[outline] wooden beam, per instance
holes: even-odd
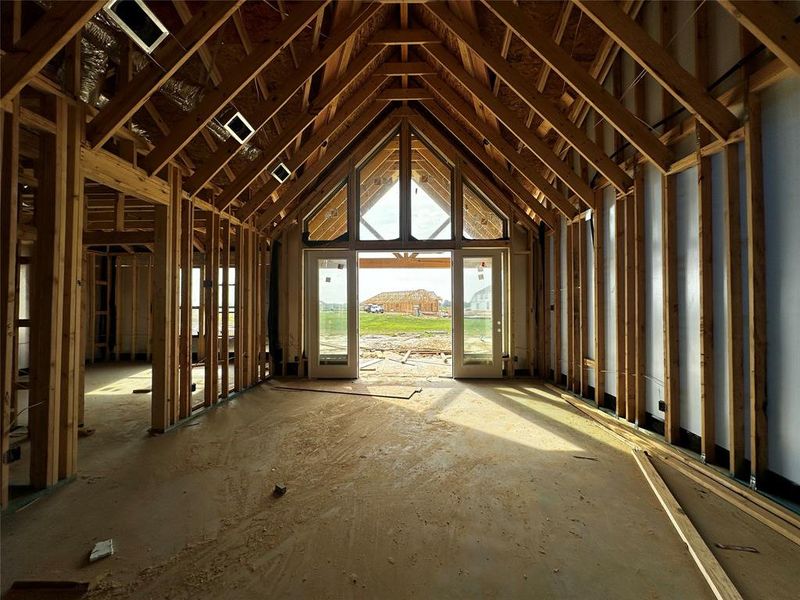
[[[595,209],[592,214],[592,240],[594,251],[594,300],[595,328],[594,335],[595,373],[595,405],[602,408],[605,404],[606,352],[605,277],[605,247],[604,230],[606,226],[603,194],[603,190],[596,190]]]
[[[626,205],[627,199],[625,195],[618,194],[615,199],[615,233],[614,237],[615,247],[615,265],[616,291],[615,295],[616,305],[616,354],[617,366],[616,381],[617,385],[616,402],[616,414],[621,418],[628,418],[627,409],[627,379],[625,354],[626,342],[626,324],[625,320],[626,308],[626,254],[625,250],[626,246],[625,240],[627,233],[625,226]]]
[[[54,104],[56,135],[42,135],[37,175],[39,185],[36,196],[34,219],[37,230],[37,236],[33,267],[31,318],[31,345],[30,362],[31,386],[29,395],[30,481],[34,489],[42,489],[55,484],[58,479],[58,437],[60,422],[63,296],[64,284],[63,278],[67,199],[67,104],[62,99],[49,99]]]
[[[484,40],[478,31],[459,19],[442,3],[432,3],[425,6],[434,13],[443,24],[474,51],[519,97],[551,124],[591,164],[599,171],[616,187],[624,193],[632,183],[632,179],[606,155],[603,149],[593,142],[584,131],[571,122],[561,111],[559,107],[554,104],[523,76],[509,65],[507,61]],[[501,116],[497,115],[500,120],[505,122]]]
[[[742,269],[739,162],[739,147],[736,143],[725,147],[725,181],[724,222],[725,240],[724,267],[726,275],[727,301],[725,306],[728,397],[727,405],[728,423],[729,471],[733,477],[746,478],[745,458],[744,405],[744,367],[743,324],[744,314],[742,300]]]
[[[521,202],[535,213],[552,229],[558,228],[558,219],[555,213],[541,204],[525,187],[522,182],[509,172],[506,167],[485,154],[481,145],[473,136],[462,127],[442,105],[434,101],[423,101],[423,106],[457,139],[472,153],[475,159],[483,163],[499,181],[503,183]],[[481,133],[488,133],[500,148],[507,150],[511,147],[502,146],[501,138],[484,123],[476,120],[472,123],[481,129]],[[559,194],[551,185],[548,190],[552,193]],[[471,111],[470,106],[464,103],[460,105]],[[451,99],[461,99],[456,94]],[[450,89],[444,85],[442,89]]]
[[[749,295],[748,312],[750,407],[750,458],[751,470],[750,485],[755,489],[767,471],[768,458],[766,405],[767,399],[767,380],[766,265],[762,143],[760,96],[751,93],[747,96],[745,106],[746,115],[745,128],[746,203],[748,257],[747,272]]]
[[[222,223],[221,238],[221,247],[220,268],[222,272],[222,278],[221,283],[222,295],[220,302],[222,321],[220,325],[220,337],[219,350],[221,370],[220,383],[220,396],[225,399],[229,393],[229,353],[228,349],[229,343],[229,319],[230,297],[229,293],[230,279],[229,269],[231,265],[231,223],[225,219]]]
[[[511,2],[490,1],[484,0],[484,4],[499,18],[518,35],[520,39],[544,61],[547,67],[551,68],[574,88],[589,104],[630,141],[632,145],[664,172],[668,169],[672,159],[672,153],[645,124],[634,116],[585,69],[526,13]],[[629,179],[615,181],[609,178],[621,192],[625,193],[632,183]],[[549,118],[544,117],[558,130],[558,124]],[[571,135],[562,134],[571,145],[572,141]],[[604,170],[597,168],[607,176]],[[561,117],[568,121],[568,117]]]
[[[633,229],[630,233],[633,237],[633,255],[631,259],[634,263],[633,291],[634,297],[634,336],[635,356],[632,366],[634,372],[633,376],[635,404],[635,422],[640,427],[646,427],[647,410],[645,378],[647,343],[646,333],[645,252],[645,200],[644,167],[637,167],[634,171],[634,188],[630,200],[633,204]]]
[[[168,37],[153,53],[153,59],[128,82],[123,84],[110,101],[100,110],[87,127],[87,138],[91,147],[96,148],[104,144],[118,128],[131,118],[134,114],[165,82],[171,78],[226,21],[230,16],[242,4],[244,0],[234,0],[230,2],[208,2],[198,10],[187,24],[173,36]]]
[[[215,206],[222,211],[226,208],[255,181],[260,174],[271,165],[291,144],[293,139],[301,135],[306,128],[315,120],[318,111],[310,109],[297,117],[252,163],[242,170],[234,181],[227,185],[215,200]],[[316,132],[285,164],[293,173],[307,160],[318,146],[325,143],[327,139],[343,121],[335,121],[325,125]],[[343,106],[343,114],[355,114],[379,90],[383,82],[379,80],[369,80],[354,93]],[[280,182],[271,179],[269,184],[276,190]],[[360,68],[354,64],[355,69],[347,77],[355,77]],[[249,214],[243,209],[240,214]]]
[[[378,9],[377,5],[371,5],[359,13],[347,26],[330,37],[324,47],[315,52],[273,92],[251,110],[243,113],[253,128],[258,131],[277,115],[280,110],[293,98],[296,93],[319,69],[323,67]],[[187,189],[193,196],[220,171],[240,150],[242,146],[233,137],[220,144],[217,150],[195,170],[194,174],[187,181]],[[332,86],[340,92],[378,56],[380,49],[369,49],[361,53],[359,62]],[[276,155],[266,162],[270,162],[282,152],[283,147]],[[259,156],[258,164],[265,162]],[[284,132],[280,132],[280,136],[284,138]]]
[[[688,110],[697,117],[700,122],[722,140],[727,139],[733,131],[739,127],[738,119],[724,106],[709,94],[699,82],[673,59],[666,49],[650,37],[648,33],[620,9],[615,2],[608,0],[575,0],[579,7],[603,30],[642,66]]]
[[[94,230],[89,231],[84,231],[82,237],[84,246],[90,246],[131,245],[147,245],[155,243],[155,233],[151,230],[106,231]]]
[[[562,258],[561,248],[562,244],[561,227],[560,219],[553,231],[553,323],[554,348],[553,379],[556,384],[561,385],[562,373],[562,342],[561,338],[562,328],[562,308],[561,304],[562,284],[561,270]]]
[[[800,26],[795,22],[790,14],[775,2],[770,2],[747,0],[719,0],[720,4],[744,27],[762,43],[788,67],[794,71],[796,75],[800,75]]]
[[[220,250],[220,225],[218,212],[206,212],[205,251],[205,278],[203,282],[203,294],[205,295],[207,316],[205,323],[205,365],[204,404],[207,407],[217,402],[219,397],[219,374],[218,363],[219,323],[219,272]]]
[[[494,115],[550,169],[576,193],[587,206],[592,207],[593,193],[590,186],[575,173],[568,164],[555,155],[546,143],[524,126],[520,119],[498,99],[493,96],[491,90],[481,85],[467,73],[455,58],[443,47],[433,46],[425,50],[442,65],[454,77],[463,85]],[[436,90],[449,87],[442,79],[426,76],[423,79]],[[557,196],[553,201],[566,216],[571,212],[567,205],[559,204]],[[540,185],[533,182],[542,191],[546,184]],[[506,160],[512,161],[513,156],[505,156]],[[516,155],[515,151],[510,154]]]
[[[698,155],[697,175],[698,207],[699,298],[700,342],[700,397],[701,419],[701,458],[705,461],[714,462],[716,443],[715,408],[714,313],[712,197],[711,180],[711,158]]]
[[[678,327],[677,260],[677,202],[674,176],[664,175],[662,179],[662,212],[663,308],[664,312],[663,323],[664,357],[664,398],[666,406],[664,432],[666,442],[673,444],[680,444],[680,397]]]
[[[567,199],[564,195],[548,182],[543,174],[533,165],[518,154],[499,132],[492,129],[480,119],[471,107],[448,85],[440,79],[426,76],[422,79],[434,89],[455,112],[464,116],[482,136],[532,184],[538,189],[568,218],[572,218],[579,212]],[[432,101],[423,101],[423,105],[433,113],[436,109]],[[480,154],[475,157],[479,160],[484,160]],[[527,203],[527,198],[521,197]],[[473,137],[467,133],[468,138]]]
[[[440,44],[441,40],[431,31],[423,28],[403,29],[391,29],[387,28],[377,31],[370,39],[368,44],[373,45],[419,45]]]
[[[158,204],[165,205],[169,204],[170,192],[168,183],[158,178],[148,176],[144,170],[134,166],[129,162],[102,149],[92,150],[84,146],[81,149],[81,164],[85,178],[107,186],[124,193]]]
[[[432,75],[436,75],[436,69],[424,61],[399,62],[387,61],[377,67],[374,74],[378,76],[409,76]]]
[[[691,555],[717,600],[742,600],[742,597],[681,506],[677,501],[643,450],[637,448],[632,451],[641,470],[679,535],[687,546]]]
[[[180,343],[178,359],[179,363],[179,419],[190,417],[192,410],[192,367],[193,359],[192,344],[193,340],[192,329],[193,322],[192,297],[194,271],[193,264],[194,208],[191,199],[182,200],[183,204],[181,214],[181,254],[180,261],[181,279],[180,302]]]
[[[0,267],[0,325],[2,329],[0,336],[0,391],[2,395],[0,409],[0,507],[4,508],[8,505],[9,466],[7,461],[2,459],[9,449],[10,441],[12,396],[16,396],[15,380],[17,296],[16,291],[18,212],[19,200],[18,196],[20,103],[19,99],[14,99],[10,112],[0,111],[0,198],[0,229],[3,233],[0,243],[2,249]]]
[[[69,2],[56,2],[14,45],[12,51],[4,56],[0,62],[0,103],[16,96],[67,43],[105,4],[105,0],[77,1]]]
[[[157,143],[147,156],[142,159],[141,164],[150,176],[159,171],[181,150],[190,142],[193,138],[216,114],[221,108],[235,96],[278,56],[284,46],[302,32],[305,28],[331,0],[322,0],[300,4],[287,19],[270,32],[267,40],[258,46],[255,52],[239,63],[217,87],[206,94],[197,106],[174,126],[169,135]]]
[[[630,423],[639,423],[637,409],[644,408],[645,404],[636,395],[637,390],[636,385],[637,324],[636,303],[636,268],[635,259],[636,247],[635,198],[633,190],[627,197],[624,203],[624,210],[625,236],[624,242],[625,266],[624,320],[625,326],[625,355],[624,359],[626,383],[625,387],[626,417]],[[640,424],[644,426],[644,414]]]
[[[61,380],[58,467],[58,479],[72,477],[77,471],[79,410],[83,393],[80,376],[84,361],[84,354],[80,352],[82,335],[82,294],[83,246],[81,238],[85,218],[84,185],[80,162],[80,149],[84,134],[85,116],[81,105],[68,107],[66,132],[67,138],[65,199],[64,286],[61,352]],[[65,86],[69,92],[77,94],[80,88],[81,54],[81,37],[77,36],[67,44],[65,51]]]
[[[258,228],[262,229],[273,222],[307,187],[313,183],[323,170],[333,163],[346,148],[368,127],[372,125],[382,109],[381,104],[374,104],[355,121],[327,148],[327,152],[305,170],[301,176],[285,189],[276,201],[267,207],[259,217],[257,223]],[[370,138],[388,135],[390,131],[396,124],[396,116],[392,113],[371,129]],[[261,204],[269,197],[262,189],[254,194],[252,200]]]
[[[429,100],[433,99],[433,94],[426,89],[421,87],[410,87],[406,88],[386,88],[376,97],[380,100],[389,101]]]
[[[172,334],[174,329],[172,303],[177,300],[172,297],[172,281],[178,257],[174,256],[173,221],[175,217],[172,200],[179,203],[181,196],[181,181],[176,169],[172,166],[169,170],[170,203],[155,206],[155,220],[153,252],[153,265],[151,269],[151,285],[152,359],[151,432],[162,433],[172,425],[172,406],[178,399],[172,396],[175,359],[172,351],[174,342]]]

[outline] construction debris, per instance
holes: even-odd
[[[105,558],[114,554],[114,550],[113,539],[108,539],[96,543],[89,556],[89,562],[93,563],[101,559]]]
[[[279,484],[275,484],[275,486],[273,490],[273,496],[278,497],[284,496],[287,490],[287,486],[285,484],[277,483]]]

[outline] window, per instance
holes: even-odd
[[[463,183],[463,238],[478,240],[490,240],[503,239],[507,237],[507,221],[500,211],[482,194],[469,182],[465,179]]]
[[[400,238],[400,195],[399,188],[400,136],[399,132],[394,135],[361,166],[357,172],[359,199],[359,240],[392,240]]]
[[[439,155],[426,145],[424,141],[411,130],[411,233],[416,240],[439,240],[452,238],[451,212],[452,188],[452,169]]]
[[[347,213],[347,184],[345,180],[318,205],[305,220],[305,240],[310,241],[329,241],[339,239],[348,232]]]

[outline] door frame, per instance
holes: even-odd
[[[305,312],[307,316],[306,345],[308,352],[308,378],[357,379],[359,370],[358,357],[359,347],[358,316],[357,263],[356,252],[351,250],[318,250],[304,249],[307,294],[306,299]],[[347,268],[347,362],[343,364],[319,364],[319,286],[318,263],[319,259],[345,260]]]
[[[468,249],[454,250],[452,267],[453,281],[452,285],[453,295],[452,310],[453,326],[453,378],[501,378],[503,374],[503,349],[504,313],[503,306],[504,296],[502,287],[504,263],[504,251],[500,249]],[[486,257],[492,259],[492,362],[485,364],[464,364],[464,315],[463,266],[465,257]]]

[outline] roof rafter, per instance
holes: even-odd
[[[0,101],[4,102],[18,94],[39,72],[76,34],[105,4],[105,0],[94,0],[90,1],[57,2],[15,43],[11,52],[0,60]]]
[[[255,180],[292,142],[298,136],[314,121],[316,114],[314,110],[309,110],[296,117],[293,123],[250,165],[237,176],[236,180],[224,188],[222,193],[215,199],[215,204],[221,211],[225,208]],[[348,115],[360,108],[366,100],[378,91],[384,81],[378,79],[369,81],[356,92],[348,101],[345,106]],[[309,157],[298,149],[287,162],[287,168],[293,172]],[[352,81],[353,73],[349,73],[336,87],[342,89]],[[329,134],[332,130],[328,128],[319,130]],[[324,135],[318,137],[321,144],[324,140]]]
[[[483,146],[453,118],[449,112],[438,101],[423,101],[422,105],[457,139],[473,154],[476,159],[482,161],[497,179],[552,228],[556,227],[558,220],[554,212],[539,202],[525,187],[516,176],[508,172],[506,166],[497,161],[485,156],[485,152]],[[430,140],[436,145],[438,140]],[[578,213],[573,207],[573,213]],[[499,136],[498,131],[493,134]],[[469,106],[463,101],[464,106]],[[556,194],[559,193],[553,189]]]
[[[645,124],[629,111],[576,61],[554,40],[548,35],[521,9],[511,3],[483,0],[489,9],[515,32],[517,36],[563,79],[567,82],[644,155],[648,157],[663,173],[667,171],[673,157],[672,153]]]
[[[785,64],[800,76],[800,25],[793,22],[790,15],[784,10],[775,4],[770,2],[746,0],[719,0],[720,4],[744,27],[760,41]]]
[[[466,73],[457,60],[447,51],[438,46],[424,49],[432,56],[456,79],[492,113],[550,169],[554,172],[589,206],[593,205],[594,195],[589,185],[565,162],[554,154],[547,144],[532,131],[524,127],[524,123],[507,107],[498,99],[493,96],[490,89],[480,85]],[[493,143],[505,158],[519,169],[518,164],[524,163],[528,172],[540,182],[530,181],[546,194],[561,211],[567,214],[571,206],[561,194],[554,194],[555,190],[546,181],[545,177],[514,151],[510,153],[501,149]],[[461,97],[441,79],[424,75],[424,80],[435,89],[447,93],[454,102],[447,101],[452,104],[457,101],[452,95],[462,102]],[[463,107],[457,110],[463,114],[472,114],[474,110],[467,110]],[[492,137],[502,139],[500,132],[494,131]],[[506,143],[504,147],[512,148],[510,144]]]
[[[434,88],[439,95],[450,108],[469,122],[497,151],[503,158],[513,165],[515,169],[541,192],[563,213],[571,219],[578,213],[577,209],[569,203],[568,199],[551,184],[538,168],[515,151],[513,146],[506,141],[500,133],[478,119],[473,108],[463,100],[454,89],[447,85],[439,85]],[[422,105],[432,112],[441,121],[440,115],[430,101],[423,101]],[[423,79],[430,87],[431,81],[427,76]]]
[[[365,129],[373,124],[383,108],[382,103],[375,103],[349,126],[341,136],[328,146],[328,150],[280,195],[279,199],[265,210],[258,218],[256,224],[258,228],[262,229],[268,225],[314,182],[324,169],[334,162],[342,153]],[[374,145],[392,131],[397,125],[396,110],[380,121],[367,136],[366,140],[358,146],[362,147],[374,140]]]
[[[178,122],[167,137],[161,140],[149,154],[142,159],[141,163],[147,172],[152,174],[158,171],[178,152],[189,143],[198,132],[202,128],[214,117],[219,110],[255,78],[257,74],[267,67],[289,41],[293,40],[327,5],[331,0],[322,0],[311,3],[303,3],[284,21],[270,32],[269,40],[261,44],[226,77],[218,87],[206,94],[194,110]]]
[[[582,156],[608,179],[619,191],[626,192],[632,184],[632,179],[605,154],[604,150],[592,141],[587,134],[573,123],[547,98],[534,87],[497,52],[483,41],[479,32],[460,20],[443,5],[438,3],[434,3],[425,6],[449,29],[469,46],[514,92],[553,126]],[[542,37],[551,38],[543,33]]]
[[[206,3],[174,37],[169,37],[154,53],[152,61],[129,81],[123,84],[108,104],[102,108],[87,126],[87,139],[91,146],[95,148],[105,143],[113,134],[122,125],[199,49],[238,8],[245,0],[236,0],[229,3]]]
[[[305,83],[347,42],[354,33],[380,9],[380,5],[374,4],[366,8],[345,27],[331,36],[323,47],[312,54],[289,78],[283,85],[253,110],[243,113],[254,129],[258,131],[268,123],[284,106]],[[216,152],[204,162],[186,182],[186,189],[194,196],[206,183],[240,151],[241,145],[231,138],[222,143]],[[376,55],[366,54],[374,59]]]
[[[708,129],[724,142],[733,131],[739,127],[739,121],[735,115],[707,92],[705,88],[671,56],[663,46],[657,42],[629,16],[624,13],[612,0],[574,0],[581,10],[586,14],[667,90]]]

